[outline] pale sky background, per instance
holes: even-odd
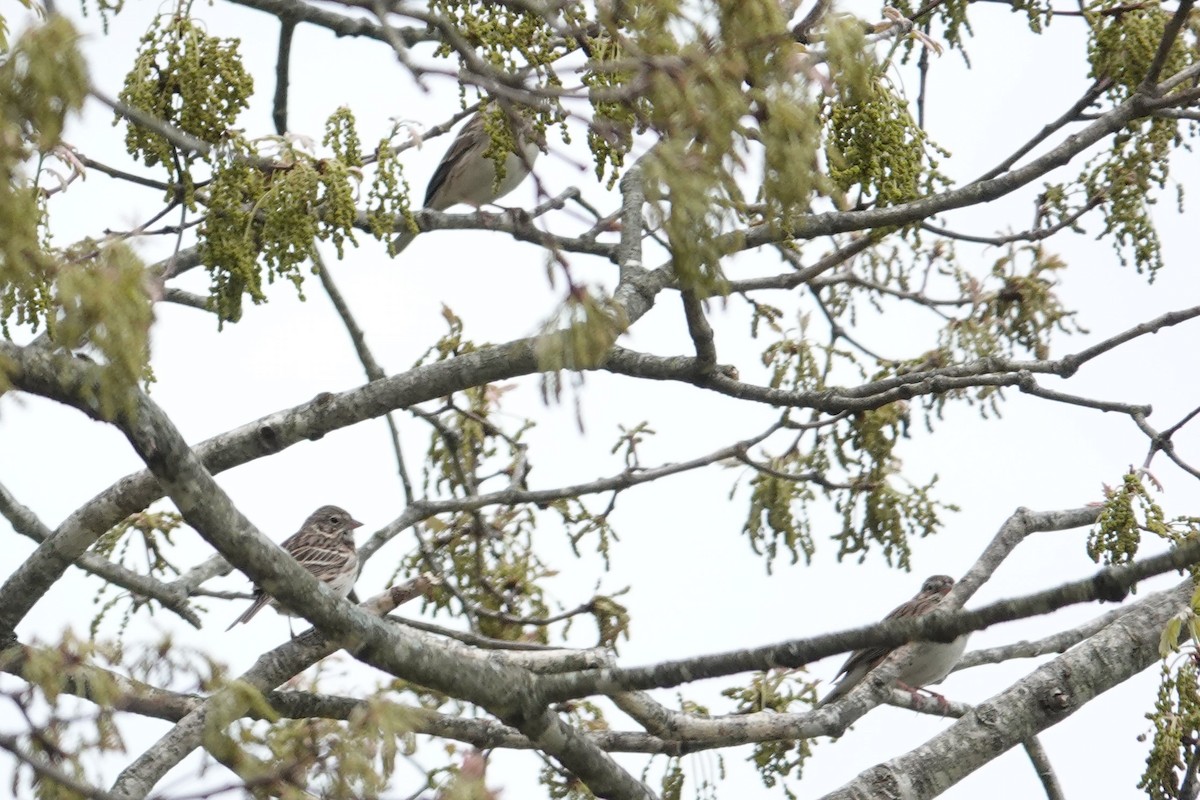
[[[609,575],[595,558],[575,563],[552,520],[538,533],[545,559],[563,571],[551,588],[564,607],[586,600],[598,579],[605,593],[631,585],[632,640],[620,644],[620,663],[632,665],[776,642],[873,622],[914,592],[929,573],[963,574],[1014,508],[1069,509],[1101,499],[1101,487],[1144,459],[1148,443],[1127,418],[1036,401],[1011,391],[1001,419],[981,423],[976,409],[954,405],[930,437],[918,415],[900,454],[913,481],[941,475],[939,498],[962,506],[936,538],[913,542],[913,573],[890,570],[875,551],[863,565],[834,563],[833,524],[816,524],[819,550],[811,565],[777,561],[770,576],[742,533],[747,496],[728,497],[731,471],[716,467],[624,493],[612,518],[621,536]],[[343,391],[364,381],[347,335],[314,277],[301,303],[289,283],[269,287],[270,300],[218,335],[213,317],[189,308],[160,304],[153,333],[154,397],[193,443],[326,391]],[[395,262],[369,240],[330,267],[388,373],[406,370],[443,331],[442,303],[460,314],[475,342],[500,342],[536,333],[562,297],[546,280],[543,255],[536,248],[477,231],[423,235]],[[972,70],[953,52],[934,60],[926,119],[933,138],[954,154],[941,167],[960,182],[984,172],[1075,101],[1087,85],[1081,20],[1059,17],[1043,37],[1028,36],[1023,18],[999,7],[978,4],[970,10],[980,38],[968,41]],[[690,459],[761,431],[777,412],[670,383],[644,383],[593,373],[579,394],[587,430],[578,432],[572,402],[545,409],[532,376],[505,397],[505,413],[533,416],[531,489],[616,474],[623,464],[608,452],[620,425],[649,420],[658,434],[641,448],[646,465]],[[400,514],[404,503],[383,421],[372,421],[224,473],[217,480],[264,533],[281,541],[320,503],[337,502],[366,524],[361,540]],[[0,482],[51,527],[115,479],[142,466],[116,430],[36,397],[0,398]],[[354,111],[364,145],[377,141],[396,117],[431,126],[457,110],[457,86],[434,79],[424,95],[381,43],[344,39],[302,24],[293,43],[291,130],[320,140],[326,116],[343,103]],[[1190,235],[1200,222],[1194,208],[1176,215],[1171,191],[1158,206],[1167,267],[1153,285],[1119,263],[1106,242],[1059,236],[1048,245],[1070,263],[1060,294],[1091,334],[1055,338],[1054,356],[1072,352],[1163,312],[1192,306],[1200,293]],[[1145,731],[1158,671],[1150,669],[1042,735],[1068,797],[1133,798],[1148,746],[1134,738]],[[1061,388],[1075,394],[1154,405],[1152,425],[1166,429],[1197,404],[1194,325],[1143,338],[1089,365]],[[836,743],[822,741],[794,791],[814,798],[945,729],[946,721],[882,706]],[[270,613],[225,634],[243,604],[208,600],[204,631],[193,631],[165,612],[131,627],[128,640],[149,642],[166,629],[179,644],[207,649],[239,672],[288,635],[286,620]],[[54,200],[52,209],[60,241],[138,224],[160,207],[160,196],[94,174]],[[1094,573],[1081,531],[1037,535],[1021,546],[970,604],[1031,592]],[[240,124],[252,135],[269,135],[277,23],[268,16],[221,3],[193,9],[213,34],[239,36],[258,94]],[[150,17],[170,4],[132,3],[102,36],[95,16],[82,21],[95,85],[115,96]],[[65,625],[86,636],[95,586],[75,570],[38,604],[17,631],[23,641],[55,641]],[[903,312],[872,318],[862,306],[858,336],[888,356],[907,359],[932,347],[932,317]],[[1039,796],[1041,788],[1024,752],[1013,750],[944,794],[950,798]],[[744,380],[760,380],[759,342],[749,342],[746,304],[711,305],[720,362],[736,364]],[[665,355],[691,351],[676,295],[667,292],[622,344]],[[605,212],[618,202],[578,165],[587,157],[579,134],[569,150],[551,135],[555,155],[539,160],[537,174],[551,193],[576,183]],[[79,151],[106,163],[123,166],[123,131],[94,100],[66,137]],[[952,229],[982,235],[1029,226],[1034,189],[948,218]],[[1031,661],[975,669],[949,678],[941,690],[954,700],[981,702],[1042,663]],[[1043,635],[1109,610],[1089,606],[977,633],[972,649]],[[543,797],[532,757],[499,758],[489,781],[511,799]],[[724,798],[776,797],[744,763],[749,747],[725,752]],[[1195,483],[1161,459],[1154,464],[1167,514],[1196,514]],[[357,587],[362,597],[377,591],[414,542],[405,532],[370,561]],[[418,199],[449,136],[403,156]],[[132,759],[166,731],[165,724],[128,715],[121,718]],[[416,481],[428,434],[401,414],[408,466]],[[775,255],[760,251],[726,264],[735,277],[780,271]],[[612,288],[613,265],[574,256],[576,280]],[[683,695],[727,711],[718,693],[741,677],[683,686]],[[212,551],[195,533],[177,535],[177,564],[189,568]],[[716,754],[689,756],[688,798],[700,777],[717,777]],[[194,790],[195,757],[171,773],[157,789]],[[1200,176],[1195,157],[1182,153],[1174,177],[1190,189]],[[34,548],[27,539],[9,535],[5,574]],[[1200,461],[1200,435],[1192,428],[1175,438],[1183,457]],[[419,774],[401,764],[393,797],[405,797],[418,786]],[[171,241],[146,241],[139,249],[150,262],[168,253]],[[535,185],[529,180],[502,202],[530,206]],[[841,663],[840,656],[811,666],[814,675],[828,681]],[[207,277],[197,269],[177,285],[203,292]],[[874,20],[876,7],[849,3],[840,7]],[[591,643],[593,625],[576,625],[576,644]],[[1079,158],[1051,178],[1065,181],[1082,169]],[[1002,253],[978,250],[980,273]],[[244,590],[247,580],[234,574],[218,586]],[[896,73],[915,99],[915,72]],[[101,785],[108,787],[120,766],[107,762]],[[1170,576],[1145,584],[1144,592],[1171,584]],[[674,706],[674,690],[659,697]]]

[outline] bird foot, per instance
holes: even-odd
[[[950,707],[949,701],[942,695],[929,689],[920,687],[913,687],[901,682],[897,682],[897,687],[904,691],[909,692],[913,699],[914,705],[922,695],[922,692],[929,697],[935,700],[944,714]]]

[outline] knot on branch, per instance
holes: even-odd
[[[1122,602],[1128,594],[1128,588],[1111,572],[1107,570],[1096,575],[1093,580],[1097,598],[1103,602]]]

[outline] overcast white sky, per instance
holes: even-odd
[[[962,574],[1014,508],[1068,508],[1099,500],[1102,485],[1144,459],[1147,443],[1128,419],[1031,400],[1013,393],[1001,419],[983,423],[972,408],[952,408],[930,437],[919,423],[901,455],[913,480],[939,473],[942,499],[961,505],[939,537],[914,543],[913,573],[892,571],[873,553],[864,564],[836,564],[827,539],[811,565],[779,562],[769,576],[741,533],[745,495],[727,499],[732,472],[715,468],[623,494],[612,520],[623,537],[606,576],[595,559],[574,564],[553,524],[538,534],[563,575],[554,582],[558,600],[568,607],[588,597],[597,578],[605,592],[631,585],[632,640],[621,645],[621,663],[632,665],[795,638],[875,621],[935,573]],[[273,286],[268,306],[248,307],[244,319],[218,335],[213,318],[193,309],[160,305],[153,334],[156,399],[193,443],[324,392],[359,386],[364,380],[347,337],[316,279],[299,302],[290,284]],[[371,241],[330,267],[388,372],[407,369],[443,331],[443,302],[465,319],[472,340],[498,342],[538,332],[562,295],[548,285],[539,249],[479,231],[424,235],[395,262]],[[953,52],[935,60],[929,88],[927,127],[953,155],[942,167],[959,181],[980,175],[1074,102],[1086,86],[1081,21],[1060,17],[1040,39],[1008,10],[984,4],[971,8],[979,38],[969,41],[972,70]],[[762,430],[775,413],[680,386],[591,374],[579,395],[587,430],[578,432],[572,403],[545,409],[532,378],[506,397],[506,411],[539,419],[531,438],[535,488],[617,473],[623,465],[608,453],[620,425],[649,420],[658,434],[642,450],[647,464],[692,458]],[[262,531],[282,540],[321,502],[344,505],[372,532],[400,514],[404,504],[383,422],[376,420],[219,475],[218,480]],[[0,398],[0,481],[51,526],[139,463],[116,431],[35,397]],[[343,103],[354,111],[364,143],[377,140],[396,117],[433,125],[457,110],[457,88],[447,80],[422,94],[384,46],[300,26],[293,47],[291,130],[320,140],[324,118]],[[1091,334],[1056,340],[1055,355],[1071,352],[1165,311],[1193,305],[1200,286],[1191,239],[1200,217],[1164,201],[1159,218],[1167,266],[1154,285],[1119,264],[1106,243],[1076,236],[1050,243],[1070,263],[1061,294]],[[1043,737],[1068,796],[1135,797],[1147,745],[1137,742],[1156,682],[1153,669],[1094,703]],[[1090,365],[1067,385],[1073,393],[1155,405],[1154,424],[1166,428],[1197,404],[1194,328],[1183,327],[1144,338]],[[947,722],[884,706],[871,713],[838,743],[822,742],[796,789],[801,797],[816,797],[944,729]],[[61,241],[138,224],[161,206],[157,193],[128,188],[98,173],[56,198],[52,207]],[[129,637],[148,641],[169,627],[179,643],[208,649],[239,671],[288,634],[284,618],[268,614],[224,634],[241,605],[213,601],[204,631],[179,628],[168,614],[130,629]],[[1078,532],[1038,535],[1023,545],[971,604],[1040,589],[1094,572]],[[258,96],[241,123],[251,134],[269,135],[277,29],[273,18],[220,3],[193,9],[214,34],[240,36]],[[132,3],[103,37],[94,16],[82,22],[95,85],[115,96],[149,17],[170,4]],[[94,610],[76,572],[40,602],[18,630],[22,640],[55,640],[66,624],[83,634]],[[1041,791],[1025,754],[1013,751],[946,793],[949,798],[1034,796]],[[538,161],[538,176],[552,193],[575,183],[602,210],[615,208],[615,196],[596,184],[577,136],[570,150],[552,137],[557,154]],[[863,308],[861,337],[892,357],[909,358],[932,347],[930,324],[901,313],[868,320]],[[761,343],[748,342],[745,304],[712,305],[719,359],[755,380]],[[663,355],[690,351],[677,301],[666,294],[623,344]],[[123,164],[123,130],[94,101],[68,135],[70,143],[100,162]],[[950,227],[983,236],[1032,220],[1031,193],[950,216]],[[983,701],[1038,665],[1022,662],[957,673],[943,685],[947,697]],[[972,648],[1032,638],[1108,609],[1084,608],[978,633]],[[530,758],[503,759],[493,774],[508,799],[543,796]],[[1195,483],[1160,460],[1156,465],[1168,514],[1195,513]],[[743,764],[747,749],[727,752],[725,798],[774,797]],[[372,560],[359,583],[359,595],[377,591],[414,542],[406,533]],[[418,198],[449,138],[404,156]],[[166,730],[162,724],[129,716],[123,723],[131,753],[140,752]],[[778,271],[775,256],[752,252],[728,266],[731,276]],[[576,258],[574,275],[594,286],[613,286],[613,266]],[[178,535],[178,564],[191,567],[212,552],[196,535]],[[403,432],[410,470],[416,472],[428,434],[405,420]],[[683,694],[724,710],[716,693],[733,679],[683,687]],[[1200,176],[1194,156],[1178,158],[1176,176],[1190,189]],[[690,775],[717,777],[716,755],[688,758]],[[7,564],[14,565],[33,549],[27,540],[9,535]],[[1186,429],[1176,440],[1185,457],[1200,454],[1200,436]],[[189,786],[195,761],[188,761],[161,786]],[[535,199],[531,180],[503,201],[527,206]],[[168,242],[150,241],[141,250],[149,261],[165,255]],[[841,660],[813,664],[813,675],[831,679]],[[397,782],[396,798],[416,788],[414,771]],[[201,292],[207,281],[198,269],[182,285]],[[1002,254],[990,249],[978,254],[981,272]],[[244,589],[246,581],[235,574],[220,585]],[[915,98],[915,75],[907,70],[902,78]],[[592,634],[586,623],[575,634],[584,645]],[[1078,160],[1055,177],[1077,175]],[[876,17],[856,3],[841,8]]]

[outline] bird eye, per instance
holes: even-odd
[[[330,523],[335,525],[340,524],[341,520],[339,516],[335,515],[331,515],[329,518]]]

